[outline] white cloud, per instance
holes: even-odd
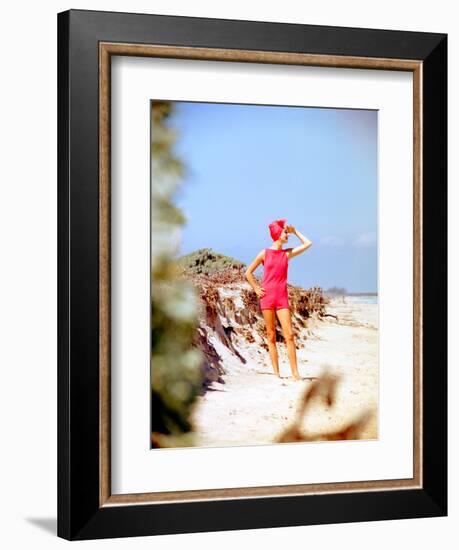
[[[356,239],[353,244],[358,247],[368,247],[373,245],[376,244],[376,234],[372,232],[364,232],[366,233],[361,233]]]
[[[323,246],[344,246],[348,244],[348,243],[356,247],[362,247],[360,248],[370,247],[376,244],[376,233],[372,232],[363,232],[350,241],[348,241],[344,238],[340,236],[336,236],[330,235],[321,237],[319,243]]]
[[[328,246],[340,246],[344,245],[345,242],[343,238],[335,236],[326,236],[321,238],[320,243],[321,245]]]

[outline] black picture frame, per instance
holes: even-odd
[[[71,10],[58,15],[58,536],[72,540],[242,529],[443,516],[447,515],[447,38],[445,34],[155,15]],[[389,59],[417,60],[422,63],[422,277],[422,483],[420,488],[218,500],[105,506],[100,504],[100,366],[99,131],[99,46],[101,42],[163,45]]]

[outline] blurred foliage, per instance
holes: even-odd
[[[181,277],[176,264],[176,256],[179,250],[180,230],[186,219],[182,211],[174,205],[173,198],[181,183],[185,172],[183,162],[174,154],[173,147],[178,134],[170,125],[173,120],[174,105],[167,101],[154,101],[151,105],[152,142],[151,140],[151,284],[152,292],[151,321],[151,447],[185,447],[194,445],[194,435],[190,418],[193,405],[202,385],[202,367],[203,353],[191,345],[198,326],[199,300],[191,283]]]
[[[316,401],[320,401],[328,408],[333,407],[337,400],[337,390],[341,376],[328,372],[326,368],[315,381],[306,387],[301,398],[294,422],[280,433],[274,440],[275,443],[285,443],[319,441],[352,440],[363,439],[365,435],[365,430],[372,420],[376,417],[376,409],[368,407],[360,411],[356,417],[344,423],[337,429],[326,430],[321,433],[313,433],[308,431],[305,427],[307,424],[307,414],[311,409]]]

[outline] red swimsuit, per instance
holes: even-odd
[[[260,309],[274,309],[289,308],[287,284],[288,259],[286,250],[282,249],[277,250],[266,247],[265,251],[264,270],[262,282],[262,286],[265,290],[265,294],[260,300]]]

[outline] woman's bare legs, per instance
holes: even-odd
[[[277,315],[281,324],[285,341],[286,343],[288,356],[292,372],[293,378],[296,380],[302,380],[298,372],[295,342],[291,322],[291,314],[290,309],[284,308],[277,310]]]
[[[280,376],[278,361],[278,355],[276,343],[276,336],[275,325],[276,319],[274,310],[264,309],[262,312],[264,318],[267,331],[267,338],[269,353],[273,367],[275,375]]]

